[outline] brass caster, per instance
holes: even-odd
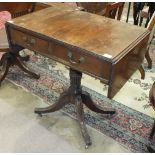
[[[85,147],[85,149],[89,149],[88,148],[90,145],[91,144],[86,144]]]
[[[85,144],[85,149],[89,149],[87,148],[92,144],[91,140],[90,142],[87,142],[86,146]]]
[[[87,145],[85,145],[85,149],[88,149],[89,146]]]

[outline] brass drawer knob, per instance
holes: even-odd
[[[79,60],[75,61],[74,59],[73,61],[73,54],[70,52],[68,52],[68,59],[70,63],[75,64],[80,64],[84,63],[85,60],[84,57],[80,57]]]

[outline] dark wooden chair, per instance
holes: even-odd
[[[84,8],[84,12],[85,11],[96,14],[101,15],[103,15],[105,9],[108,3],[109,2],[76,2],[76,4],[79,8],[80,7]]]
[[[122,19],[121,18],[121,17],[123,10],[124,6],[124,2],[114,2],[112,3],[108,3],[105,9],[103,16],[110,18],[116,19],[115,18],[118,20]]]
[[[152,61],[149,54],[149,50],[151,42],[154,36],[155,30],[155,12],[154,12],[147,26],[147,28],[150,32],[150,35],[147,47],[146,51],[147,49],[145,56],[146,59],[148,63],[148,68],[150,68],[151,70],[152,66]]]
[[[100,15],[110,18],[113,18],[113,20],[116,16],[117,20],[120,20],[121,18],[122,13],[124,5],[124,2],[115,2],[111,3],[107,2],[76,2],[76,5],[81,7],[85,9],[83,10],[91,13],[94,13]]]

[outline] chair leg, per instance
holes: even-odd
[[[145,57],[148,63],[148,68],[151,69],[152,67],[152,62],[151,58],[149,54],[149,50],[148,49],[145,55]]]
[[[142,65],[139,67],[139,70],[141,74],[141,79],[144,79],[145,77],[145,71]]]

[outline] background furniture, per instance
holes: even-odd
[[[127,14],[126,23],[128,23],[129,14],[130,14],[131,2],[129,2]]]
[[[80,3],[79,1],[77,4],[76,2],[77,6],[79,6],[83,7],[85,11],[93,13],[100,15],[102,15],[106,17],[115,19],[116,16],[117,20],[120,20],[121,18],[122,13],[124,5],[124,2],[82,2]]]
[[[0,11],[9,11],[11,13],[12,17],[13,18],[27,14],[33,12],[35,8],[35,3],[33,2],[0,2]]]
[[[151,70],[152,66],[152,61],[150,57],[149,52],[150,45],[155,33],[155,11],[153,15],[152,16],[152,17],[147,26],[147,28],[150,32],[150,37],[149,38],[147,47],[145,57],[148,63],[148,68],[150,68]]]
[[[111,18],[115,18],[115,16],[118,16],[117,19],[120,20],[122,14],[124,3],[120,2],[110,2],[112,3],[104,2],[75,2],[71,3],[65,2],[61,3],[55,2],[47,2],[43,3],[36,3],[35,11],[36,9],[37,11],[45,8],[52,7],[50,6],[65,8],[73,8],[96,14],[105,16]]]
[[[104,10],[106,7],[108,3],[109,2],[79,2],[75,3],[78,4],[76,5],[84,8],[84,11],[96,14],[101,15],[103,15],[104,11]]]
[[[103,16],[110,18],[116,19],[115,18],[118,20],[122,19],[121,18],[122,12],[123,12],[124,2],[115,2],[113,3],[108,3],[105,8],[105,10]]]

